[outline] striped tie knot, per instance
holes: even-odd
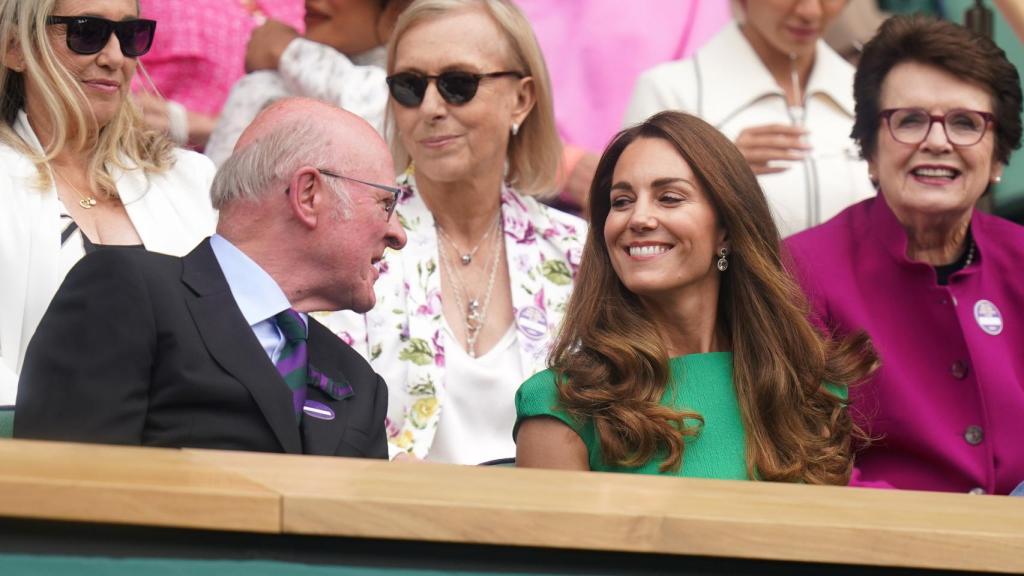
[[[290,308],[275,315],[275,320],[286,340],[293,342],[300,340],[305,341],[308,339],[307,328],[299,313]]]
[[[302,415],[307,393],[306,388],[308,377],[307,327],[301,316],[294,309],[289,309],[277,314],[274,318],[285,340],[276,363],[278,371],[292,392],[293,398],[293,408],[297,422],[301,421]]]

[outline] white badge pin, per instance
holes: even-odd
[[[980,328],[986,333],[993,336],[1001,333],[1003,328],[1003,319],[999,310],[992,302],[983,299],[976,302],[973,309],[974,317]]]

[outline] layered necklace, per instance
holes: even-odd
[[[466,351],[472,357],[477,357],[476,344],[485,322],[491,299],[499,265],[502,259],[501,241],[502,241],[500,212],[494,224],[469,252],[462,251],[439,224],[435,223],[438,234],[464,268],[471,264],[476,253],[496,229],[500,232],[494,235],[490,260],[483,266],[487,272],[487,282],[485,290],[482,295],[470,296],[465,288],[467,284],[459,268],[455,266],[446,249],[440,249],[442,263],[452,285],[457,309],[463,312],[463,321],[466,333]]]

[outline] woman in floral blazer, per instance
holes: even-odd
[[[388,429],[392,455],[407,454],[422,459],[470,464],[515,455],[511,434],[515,417],[514,394],[521,380],[543,369],[555,330],[560,324],[579,261],[586,225],[581,219],[555,210],[518,191],[553,190],[559,156],[548,79],[541,53],[523,15],[508,0],[461,0],[456,4],[426,0],[410,7],[398,22],[388,50],[389,136],[406,191],[398,200],[397,214],[409,238],[402,252],[388,251],[379,265],[375,309],[364,315],[333,313],[321,319],[369,360],[388,383],[390,397]],[[453,70],[466,76],[436,78]],[[465,89],[475,78],[476,90]]]

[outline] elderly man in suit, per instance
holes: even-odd
[[[386,248],[401,249],[407,237],[391,213],[401,190],[379,183],[393,181],[393,164],[384,142],[364,120],[331,105],[306,99],[288,99],[269,107],[254,121],[216,177],[211,194],[220,216],[217,232],[182,259],[129,248],[103,249],[83,259],[69,274],[44,317],[28,349],[20,382],[14,428],[15,437],[173,447],[189,447],[385,458],[386,385],[365,360],[306,313],[314,311],[349,309],[362,313],[373,307],[377,265]]]

